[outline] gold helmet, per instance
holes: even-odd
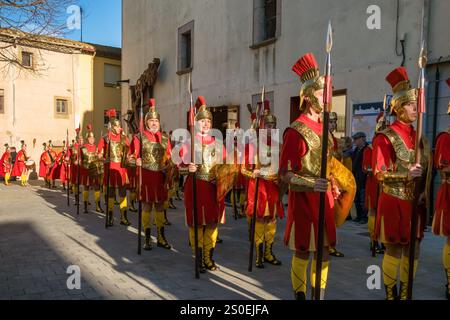
[[[312,103],[313,109],[317,112],[322,112],[323,108],[318,100],[314,95],[315,92],[319,90],[324,89],[325,83],[325,79],[322,75],[321,77],[317,61],[312,53],[308,53],[300,58],[297,62],[292,69],[300,78],[303,84],[300,90],[300,111],[302,114],[305,110],[306,106],[304,102],[305,98],[309,98]]]
[[[403,115],[403,111],[402,107],[406,104],[410,102],[417,101],[417,90],[412,88],[410,82],[406,69],[403,67],[399,67],[394,70],[386,77],[386,81],[391,85],[394,95],[391,101],[391,109],[392,114],[396,115],[400,120]]]
[[[156,108],[156,104],[155,99],[150,99],[149,102],[149,110],[145,117],[145,122],[146,124],[148,120],[155,119],[160,120],[160,115],[157,111]]]
[[[87,128],[86,139],[88,139],[92,137],[93,138],[95,138],[94,131],[93,133],[93,128],[92,124],[88,124],[90,125],[87,125]]]
[[[196,113],[195,120],[195,121],[199,121],[203,119],[208,119],[212,121],[213,119],[212,113],[209,111],[207,107],[205,98],[203,96],[199,96],[196,102],[195,107],[197,111]]]
[[[329,115],[329,120],[332,121],[336,121],[338,120],[338,116],[336,112],[330,112]]]
[[[265,125],[269,124],[273,124],[275,127],[277,124],[277,118],[271,113],[270,106],[270,102],[267,100],[264,101],[264,105],[263,120]],[[261,104],[260,102],[259,104]]]

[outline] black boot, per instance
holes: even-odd
[[[100,201],[96,203],[96,212],[100,213],[104,213],[104,211],[101,206]]]
[[[131,204],[130,209],[129,207],[130,212],[136,212],[138,211],[135,206],[136,201],[135,200],[131,200]]]
[[[125,212],[124,210],[122,214],[121,212],[121,219],[120,224],[126,226],[130,226],[131,224],[128,220],[127,216],[127,212],[125,209]]]
[[[447,284],[446,287],[446,299],[449,300],[450,300],[450,284]]]
[[[306,300],[306,293],[304,292],[295,292],[295,300],[299,300],[297,301],[303,300],[301,301]]]
[[[265,245],[264,260],[264,261],[276,266],[280,266],[282,264],[281,261],[277,260],[273,253],[273,244],[268,244],[266,241]]]
[[[165,220],[164,224],[169,226],[172,225],[171,223],[167,218],[167,212],[168,211],[164,210],[164,216]]]
[[[177,208],[173,203],[173,199],[170,199],[169,202],[169,208],[172,209],[177,209]]]
[[[84,201],[84,209],[83,213],[86,214],[88,214],[88,202]]]
[[[397,286],[395,284],[393,287],[385,286],[386,298],[385,300],[398,300]]]
[[[114,215],[112,211],[110,211],[107,215],[108,223],[108,227],[113,227],[114,225],[114,218],[113,214]]]
[[[172,248],[170,244],[167,241],[165,237],[164,227],[159,227],[157,231],[158,232],[157,239],[157,246],[165,249],[169,250]]]
[[[263,269],[264,267],[264,262],[263,264],[264,257],[263,259],[264,254],[263,243],[260,243],[256,248],[256,261],[255,266],[260,269]]]
[[[145,242],[143,248],[145,251],[149,251],[152,250],[151,237],[151,229],[149,228],[145,230]]]

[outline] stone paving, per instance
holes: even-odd
[[[0,187],[0,299],[6,300],[35,299],[121,299],[147,299],[151,300],[182,299],[258,300],[263,299],[284,300],[293,298],[290,279],[290,267],[291,253],[282,243],[285,221],[280,221],[274,251],[283,264],[280,268],[268,264],[264,270],[256,269],[250,274],[247,270],[249,245],[246,220],[233,220],[231,208],[227,208],[227,223],[220,227],[220,237],[224,240],[223,244],[218,244],[215,253],[215,261],[221,267],[219,271],[202,275],[200,280],[194,279],[192,254],[188,244],[188,234],[184,222],[183,203],[175,200],[178,210],[168,210],[168,217],[172,224],[166,228],[166,237],[174,248],[170,251],[155,247],[152,251],[137,255],[137,213],[129,213],[132,226],[128,228],[118,225],[118,209],[116,209],[116,223],[113,228],[104,229],[104,215],[93,212],[77,215],[72,199],[69,207],[64,193],[60,190],[42,189],[42,182],[36,181],[33,186],[23,188],[17,185]],[[333,258],[330,268],[326,298],[336,300],[384,300],[384,290],[369,290],[366,285],[368,265],[381,265],[382,257],[372,258],[369,251],[366,227],[349,222],[338,230],[340,242],[337,248],[345,253],[345,258]],[[427,232],[423,244],[415,288],[415,299],[444,299],[444,274],[441,264],[441,253],[444,240]],[[80,266],[81,273],[81,290],[69,290],[66,283],[69,276],[66,269],[72,265]]]

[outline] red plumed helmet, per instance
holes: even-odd
[[[450,88],[450,79],[449,77],[446,81],[447,84]]]
[[[116,118],[117,114],[117,113],[115,109],[111,109],[106,112],[108,113],[106,113],[109,118]]]
[[[206,101],[204,97],[203,96],[199,96],[196,102],[195,107],[197,109],[198,109],[202,106],[205,105],[206,107]]]
[[[399,67],[395,69],[390,73],[388,75],[385,80],[390,84],[392,88],[394,93],[396,93],[403,90],[408,89],[403,86],[398,86],[399,84],[404,83],[408,82],[409,85],[409,78],[406,69],[403,67]]]
[[[92,131],[93,129],[93,128],[92,124],[88,124],[86,128],[87,128],[87,131]]]
[[[313,54],[311,53],[307,53],[299,59],[296,63],[292,68],[293,73],[294,72],[301,78],[302,82],[309,80],[317,76],[318,72],[318,64]]]
[[[149,100],[149,104],[148,102],[149,106],[150,107],[155,107],[156,106],[156,102],[154,98],[150,99]]]
[[[75,130],[78,135],[80,131],[80,128],[76,128]]]
[[[264,110],[266,110],[270,111],[270,101],[266,100],[264,102]]]

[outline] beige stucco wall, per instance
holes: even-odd
[[[96,56],[94,59],[94,120],[93,122],[94,130],[97,140],[99,139],[101,132],[105,133],[107,129],[104,126],[104,111],[113,108],[120,109],[121,101],[121,88],[109,87],[104,85],[104,65],[108,64],[121,66],[121,61],[119,60],[112,59]]]
[[[302,54],[309,52],[314,52],[322,70],[325,57],[324,49],[327,21],[331,19],[334,30],[333,67],[335,90],[347,89],[347,109],[349,115],[354,103],[382,101],[384,93],[390,93],[390,89],[384,79],[388,72],[400,65],[402,59],[395,52],[397,0],[282,0],[281,35],[274,44],[258,49],[251,49],[253,30],[253,1],[229,0],[199,0],[191,1],[165,0],[123,0],[123,48],[122,77],[134,83],[152,60],[157,57],[162,60],[159,79],[154,91],[166,130],[184,126],[188,101],[188,75],[177,76],[177,29],[194,19],[194,58],[192,75],[195,95],[204,95],[209,105],[241,105],[241,123],[244,128],[250,125],[245,106],[251,102],[251,96],[259,92],[264,84],[268,91],[274,91],[275,109],[281,129],[289,125],[290,98],[299,94],[299,80],[290,68]],[[406,65],[414,85],[417,80],[417,59],[419,48],[423,0],[400,0],[398,34],[406,34]],[[450,0],[431,0],[426,2],[430,4],[429,22],[428,26],[430,59],[450,56],[450,43],[448,33],[443,30],[450,30],[448,15],[450,11]],[[368,5],[377,4],[381,10],[381,30],[369,30],[365,24],[369,16],[366,12]],[[126,90],[122,94],[122,103],[124,111],[128,108]],[[450,68],[443,68],[442,78],[450,76]],[[349,131],[352,118],[348,115],[347,120]],[[442,107],[438,113],[444,114]]]
[[[20,140],[25,140],[28,146],[28,151],[33,160],[38,162],[42,149],[42,143],[51,140],[57,145],[61,145],[66,138],[66,130],[69,129],[70,140],[74,139],[76,122],[80,119],[82,127],[92,119],[93,99],[93,79],[92,75],[93,59],[91,55],[77,54],[66,54],[42,50],[38,51],[31,49],[35,53],[34,58],[45,65],[45,69],[36,74],[20,71],[11,67],[7,73],[4,65],[0,65],[0,70],[4,70],[0,79],[0,88],[5,89],[5,114],[0,114],[0,144],[8,143],[20,150]],[[55,97],[67,98],[69,102],[69,115],[65,118],[56,118],[55,113]],[[36,144],[33,148],[33,139],[36,139]]]

